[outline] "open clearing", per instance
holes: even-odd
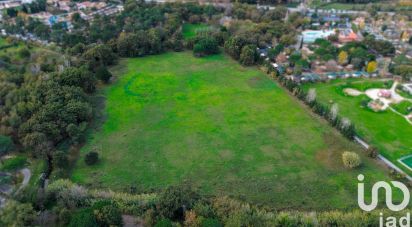
[[[401,157],[412,154],[412,125],[401,116],[389,110],[377,113],[367,108],[363,108],[361,104],[363,100],[368,99],[365,95],[360,95],[356,97],[345,95],[343,90],[347,88],[355,88],[361,91],[364,91],[372,87],[381,88],[388,88],[392,85],[390,83],[376,80],[364,79],[353,79],[349,80],[341,80],[331,81],[327,83],[311,84],[304,85],[305,89],[316,88],[318,102],[327,103],[337,103],[339,106],[340,115],[351,119],[354,123],[358,133],[371,144],[379,148],[381,154],[383,155],[411,175],[412,171],[396,161]],[[402,108],[402,106],[398,106],[397,108]]]
[[[386,172],[374,162],[364,156],[357,145],[349,142],[318,118],[309,114],[303,105],[290,96],[256,68],[244,68],[227,56],[219,55],[203,58],[195,58],[187,51],[133,59],[125,59],[113,70],[118,79],[114,84],[106,87],[102,92],[107,98],[106,103],[107,117],[101,129],[91,134],[81,152],[81,157],[72,175],[73,181],[92,187],[110,188],[116,190],[126,190],[133,186],[139,191],[157,190],[172,184],[177,184],[185,180],[201,188],[205,195],[228,195],[254,203],[267,205],[281,209],[314,209],[351,208],[357,207],[357,176],[360,172],[366,176],[365,182],[388,180]],[[342,166],[341,153],[346,150],[360,152],[365,165],[355,170],[347,170]],[[91,150],[99,151],[101,159],[97,165],[89,167],[84,164],[84,155]]]
[[[195,37],[197,32],[203,30],[205,30],[209,28],[209,25],[205,24],[189,24],[187,23],[183,25],[183,31],[182,29],[183,36],[186,40],[187,39]]]

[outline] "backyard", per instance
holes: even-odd
[[[317,95],[317,100],[323,103],[333,105],[331,104],[338,103],[340,115],[348,118],[354,123],[358,133],[363,138],[379,149],[380,153],[406,171],[410,174],[412,174],[411,170],[398,163],[399,158],[412,154],[412,142],[411,138],[412,132],[412,125],[402,116],[389,109],[381,112],[375,112],[364,106],[365,102],[370,98],[363,94],[356,97],[347,96],[344,92],[344,88],[354,88],[363,92],[370,88],[388,88],[392,85],[392,81],[386,81],[367,79],[351,79],[349,80],[339,80],[331,81],[327,83],[309,84],[304,85],[304,89],[315,88]],[[408,114],[407,107],[410,103],[404,101],[391,107],[403,114]]]
[[[245,68],[223,54],[197,59],[189,51],[132,59],[124,59],[112,71],[118,77],[116,82],[100,91],[106,98],[105,106],[106,118],[100,129],[90,134],[86,145],[82,148],[80,156],[72,175],[72,181],[91,187],[108,188],[116,190],[128,190],[132,187],[139,191],[159,190],[167,186],[187,182],[199,187],[205,195],[229,195],[252,203],[263,204],[280,209],[316,210],[353,208],[357,207],[357,174],[365,174],[367,183],[388,179],[387,172],[366,156],[357,145],[347,140],[308,110],[256,68]],[[349,170],[343,167],[341,155],[345,150],[359,152],[364,163],[359,169]],[[100,160],[96,165],[87,166],[84,161],[85,154],[93,150],[100,154]]]

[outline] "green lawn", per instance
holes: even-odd
[[[380,153],[395,163],[400,157],[412,154],[412,126],[403,117],[396,114],[389,110],[382,112],[376,113],[370,110],[361,107],[361,101],[367,97],[363,95],[355,97],[346,96],[342,90],[346,87],[352,87],[357,88],[362,87],[367,87],[371,84],[381,83],[380,87],[386,87],[385,82],[366,79],[357,79],[348,84],[345,80],[338,80],[326,83],[310,84],[304,85],[305,89],[316,88],[317,95],[317,99],[324,103],[338,103],[341,116],[347,117],[353,121],[360,135],[372,144],[379,148]],[[412,174],[412,172],[399,165],[409,173]],[[398,108],[404,108],[402,103]]]
[[[0,37],[0,47],[6,44],[6,43],[5,39]]]
[[[393,107],[393,108],[400,113],[404,115],[407,115],[411,113],[412,107],[412,102],[407,101],[403,101],[399,103],[391,106]]]
[[[157,190],[185,180],[199,186],[205,195],[228,195],[254,203],[267,205],[281,209],[293,208],[303,210],[357,207],[357,174],[365,174],[367,182],[388,179],[386,172],[374,162],[364,156],[358,146],[348,141],[317,117],[310,114],[305,107],[255,68],[245,68],[224,55],[217,55],[205,58],[194,58],[191,52],[184,52],[124,60],[112,71],[119,77],[115,83],[101,91],[106,97],[106,119],[100,130],[91,134],[81,152],[81,156],[72,175],[72,180],[90,187],[110,188],[116,190],[124,190],[134,185],[139,190]],[[355,151],[361,153],[364,164],[360,169],[348,170],[342,166],[341,153],[346,150]],[[84,155],[91,150],[99,152],[101,159],[97,165],[91,167],[84,165]]]
[[[183,37],[186,39],[192,38],[196,36],[196,32],[199,31],[204,30],[209,28],[209,25],[205,24],[189,24],[187,23],[183,25],[183,31],[182,29]]]

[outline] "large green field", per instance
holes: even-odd
[[[357,206],[357,176],[360,172],[366,176],[366,181],[389,180],[385,170],[363,155],[358,146],[347,140],[314,115],[256,68],[246,68],[222,54],[204,58],[195,58],[187,51],[133,59],[124,59],[113,71],[118,80],[101,92],[106,96],[106,119],[100,129],[90,135],[81,151],[81,157],[72,175],[73,181],[92,187],[110,188],[116,190],[125,190],[133,186],[140,191],[156,190],[185,181],[199,187],[205,195],[228,195],[254,203],[267,205],[281,209],[316,209],[353,208]],[[360,152],[364,163],[360,169],[348,170],[342,166],[341,153],[346,150]],[[89,167],[84,164],[84,155],[91,150],[99,152],[101,159],[97,165]]]
[[[326,83],[308,84],[304,86],[306,89],[315,88],[317,93],[317,98],[320,102],[327,103],[338,103],[340,114],[348,118],[354,122],[358,133],[367,141],[379,148],[379,152],[396,164],[398,159],[403,156],[412,154],[412,125],[407,122],[403,117],[396,114],[389,110],[382,112],[376,113],[366,108],[361,107],[361,101],[367,97],[363,95],[355,97],[348,96],[344,94],[343,89],[347,87],[355,88],[361,90],[365,90],[372,87],[377,88],[382,87],[386,87],[385,82],[381,81],[366,79],[354,79],[350,80],[337,80]],[[410,174],[412,172],[400,165],[398,165]]]

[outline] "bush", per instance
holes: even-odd
[[[68,226],[71,227],[98,227],[98,225],[94,216],[92,209],[88,208],[84,209],[81,209],[79,210],[74,214],[73,215]]]
[[[187,209],[191,209],[192,207],[199,198],[198,194],[194,191],[193,191],[191,187],[184,185],[179,186],[172,186],[163,191],[160,195],[159,200],[157,206],[157,210],[162,217],[168,218],[176,220],[183,220],[184,210]]]
[[[13,147],[13,143],[11,138],[7,136],[0,135],[0,156],[7,154]]]
[[[207,218],[202,220],[201,225],[203,227],[221,227],[223,226],[220,222],[219,220],[211,218]]]
[[[159,220],[156,224],[155,227],[171,227],[173,226],[171,220],[163,218],[164,219]]]
[[[110,201],[104,200],[105,201],[100,201],[95,203],[92,208],[93,208],[93,212],[95,216],[95,218],[99,226],[103,227],[116,226],[122,226],[123,223],[122,218],[121,212],[118,206],[114,203]]]
[[[23,48],[18,51],[18,55],[22,58],[29,58],[31,54],[29,50],[27,48]]]
[[[33,226],[34,222],[36,219],[36,213],[31,204],[27,203],[20,203],[10,199],[0,211],[0,225],[3,226]]]
[[[345,151],[342,155],[342,159],[345,167],[352,169],[357,167],[361,165],[361,159],[359,155],[357,153]]]
[[[379,153],[378,152],[377,148],[373,146],[371,146],[367,149],[368,157],[375,158],[377,157]]]
[[[194,54],[196,57],[200,57],[210,55],[219,53],[219,49],[217,41],[212,37],[205,37],[203,38],[202,38],[196,42],[195,43],[193,49]]]
[[[99,156],[97,152],[92,151],[92,152],[87,153],[85,157],[85,163],[88,165],[93,165],[97,163],[99,158]]]
[[[24,167],[27,162],[27,158],[22,156],[16,156],[18,157],[9,158],[11,159],[6,159],[1,166],[0,170],[1,169],[3,171],[11,171],[19,169]]]

